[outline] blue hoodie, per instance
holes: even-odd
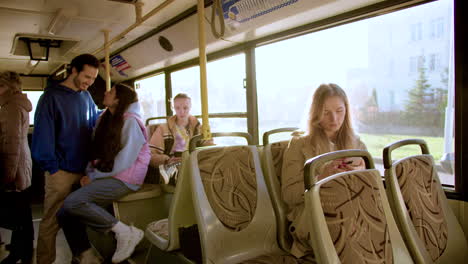
[[[35,161],[39,163],[43,170],[47,171],[52,174],[60,170],[77,173],[81,173],[85,170],[89,157],[91,137],[94,125],[98,116],[98,109],[88,91],[75,91],[65,86],[59,84],[55,84],[46,88],[37,105],[34,121],[34,129],[32,143],[32,156]]]

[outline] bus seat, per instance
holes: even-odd
[[[169,210],[169,213],[167,218],[152,222],[146,227],[145,236],[153,245],[164,251],[172,251],[180,248],[179,235],[179,228],[188,227],[193,225],[196,223],[192,201],[189,176],[190,171],[190,167],[188,164],[188,158],[189,156],[188,151],[185,151],[182,156],[181,170],[174,191],[173,196]]]
[[[424,140],[414,139],[409,139],[396,142],[385,147],[383,153],[388,198],[393,200],[393,209],[397,222],[415,262],[420,263],[466,263],[468,259],[468,245],[462,229],[449,205],[439,180],[433,159]],[[406,145],[417,145],[421,148],[422,154],[410,156],[396,161],[391,160],[391,151]]]
[[[269,262],[268,258],[278,260],[283,259],[288,255],[279,248],[276,238],[276,220],[274,212],[261,170],[259,156],[255,146],[217,146],[213,147],[198,149],[191,153],[190,158],[192,169],[191,185],[196,217],[199,231],[202,251],[203,263],[265,263],[253,259],[260,258]],[[275,254],[279,257],[271,257]]]
[[[272,201],[278,225],[278,241],[281,248],[289,253],[292,243],[292,238],[289,231],[289,225],[290,223],[287,219],[287,207],[281,196],[281,174],[283,158],[283,154],[288,145],[289,141],[280,141],[264,146],[263,153],[263,161],[265,174],[264,176]]]
[[[158,184],[160,183],[160,174],[159,169],[160,168],[149,165],[147,174],[145,178],[145,183]],[[151,139],[154,133],[159,126],[165,123],[148,124],[148,120],[145,122],[147,122],[146,129],[148,137],[148,141],[150,144],[150,148],[154,147],[151,144]],[[163,191],[167,193],[173,193],[168,191],[167,190],[165,185],[161,185]]]
[[[271,196],[277,222],[278,234],[277,232],[279,246],[286,252],[290,252],[292,242],[292,238],[289,232],[289,222],[286,217],[287,213],[287,206],[283,201],[281,195],[281,177],[283,158],[283,154],[288,145],[289,141],[288,140],[271,143],[269,143],[269,135],[275,133],[296,131],[299,128],[284,128],[280,129],[277,129],[263,133],[263,143],[262,162],[265,180],[270,196]]]
[[[114,215],[118,220],[128,224],[132,224],[140,229],[144,229],[149,222],[159,219],[164,215],[160,210],[153,210],[162,196],[162,191],[160,185],[154,184],[143,184],[141,188],[137,191],[129,194],[114,202],[113,203]]]
[[[162,123],[159,123],[155,124],[148,124],[146,127],[147,131],[148,139],[151,139],[152,136],[154,132],[155,132],[159,125],[163,124]]]
[[[357,150],[344,150],[323,154],[311,159],[306,162],[304,174],[305,188],[305,210],[309,217],[310,241],[318,263],[326,264],[333,263],[413,263],[411,257],[399,232],[391,211],[379,171],[375,169],[372,158],[367,151]],[[362,157],[366,163],[366,169],[345,172],[333,175],[319,181],[315,183],[315,176],[316,168],[329,161],[347,157]]]

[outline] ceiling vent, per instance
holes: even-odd
[[[24,34],[20,33],[15,35],[11,52],[13,55],[24,56],[29,56],[31,60],[38,61],[47,61],[52,55],[61,57],[68,53],[78,42],[78,40],[67,38],[52,36],[48,35],[30,34]],[[54,48],[54,52],[50,51]]]
[[[160,36],[158,39],[160,46],[165,50],[170,52],[173,51],[173,46],[171,42],[165,37],[164,36]]]

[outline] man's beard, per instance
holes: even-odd
[[[79,88],[77,89],[82,90],[81,87],[81,83],[78,78],[79,77],[75,77],[73,80],[73,82],[76,88]]]

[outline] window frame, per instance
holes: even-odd
[[[246,71],[247,107],[248,115],[247,119],[249,132],[254,136],[254,142],[258,145],[258,113],[256,97],[255,66],[255,55],[254,48],[302,35],[307,34],[373,17],[432,2],[437,0],[396,0],[394,1],[383,1],[314,22],[238,45],[219,51],[208,54],[206,58],[208,62],[237,54],[242,52],[246,54]],[[462,103],[468,101],[468,63],[467,52],[462,49],[468,45],[467,37],[468,31],[463,25],[468,22],[468,18],[462,14],[462,10],[466,10],[466,1],[454,0],[454,54],[455,67],[454,71],[455,79],[455,186],[444,186],[448,198],[458,200],[468,201],[468,178],[463,176],[467,166],[462,163],[468,156],[468,143],[462,139],[464,132],[468,134],[468,122],[463,122],[463,116],[468,116],[468,105]],[[135,80],[164,71],[168,77],[171,72],[194,66],[200,61],[196,58],[151,72],[131,79]],[[166,94],[170,99],[170,77],[166,84]],[[446,25],[444,22],[444,31]]]

